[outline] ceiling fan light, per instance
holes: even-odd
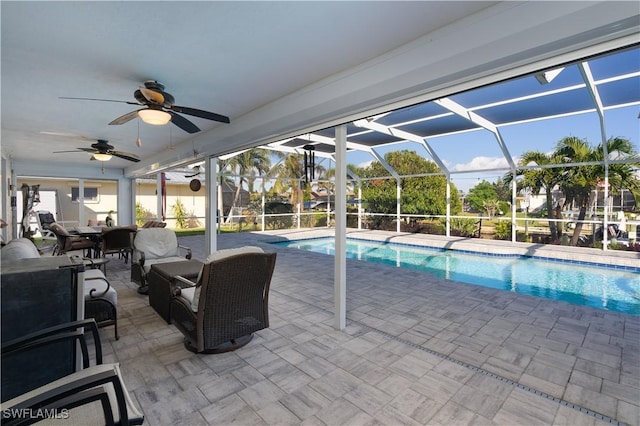
[[[94,153],[93,156],[96,160],[101,161],[109,161],[112,157],[112,155],[111,154],[103,153]]]
[[[166,125],[171,119],[171,115],[165,111],[154,109],[143,109],[137,112],[139,116],[145,123],[155,125]]]

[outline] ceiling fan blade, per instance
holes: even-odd
[[[121,116],[108,123],[110,125],[120,125],[125,123],[137,117],[137,113],[141,110],[136,110]]]
[[[100,151],[93,148],[89,148],[84,147],[80,148],[76,148],[79,150],[91,153],[95,153]]]
[[[175,125],[179,127],[186,132],[191,134],[199,132],[201,130],[197,126],[187,119],[177,114],[172,111],[167,112],[172,116],[171,120]]]
[[[129,104],[134,105],[140,105],[139,103],[128,101],[115,100],[107,99],[92,98],[74,97],[59,97],[59,99],[74,100],[86,100],[95,101],[112,102]]]
[[[108,154],[131,161],[135,162],[139,162],[141,160],[140,159],[137,155],[130,153],[118,151],[109,151]]]
[[[197,173],[190,175],[185,175],[185,178],[192,178],[200,174],[200,172],[197,172]]]
[[[140,87],[139,89],[140,91],[147,100],[151,102],[159,105],[163,105],[165,101],[164,96],[160,93],[150,89],[144,87]]]
[[[77,150],[73,150],[57,151],[52,152],[54,153],[79,153],[79,149],[75,149]],[[93,152],[93,150],[90,151]]]
[[[187,107],[177,106],[173,105],[170,109],[174,111],[206,119],[226,123],[230,123],[229,117],[214,113],[202,110]]]

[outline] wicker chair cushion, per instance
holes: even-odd
[[[117,292],[113,287],[109,286],[102,272],[98,269],[87,269],[84,273],[84,299],[92,299],[91,290],[95,288],[93,298],[100,298],[105,299],[112,303],[115,306],[117,306]],[[102,294],[107,290],[106,294]]]
[[[248,253],[261,253],[265,252],[259,247],[255,246],[246,246],[237,248],[219,250],[209,255],[204,263],[210,263],[231,256]],[[197,312],[198,308],[199,299],[202,274],[202,268],[197,278],[193,296],[191,300],[191,307],[193,312]]]
[[[193,302],[196,290],[195,286],[191,287],[184,287],[180,289],[180,297],[186,301],[191,307],[192,311],[197,314],[197,304],[196,302],[195,307],[194,309],[194,304]],[[199,292],[198,290],[198,294],[199,296]]]
[[[69,232],[63,226],[59,224],[54,222],[55,223],[50,224],[49,227],[50,230],[57,234],[67,237],[71,236]]]
[[[9,243],[0,250],[0,255],[3,262],[21,259],[32,258],[38,258],[40,255],[36,247],[31,240],[24,238],[20,238],[9,241]]]
[[[145,258],[145,267],[148,260],[162,258],[179,257],[179,248],[176,234],[173,230],[164,228],[146,228],[137,230],[134,242],[135,249],[144,252]]]

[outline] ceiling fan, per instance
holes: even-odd
[[[92,153],[91,160],[108,161],[114,156],[134,162],[139,162],[140,158],[134,154],[115,150],[113,146],[109,144],[107,140],[98,139],[96,143],[91,144],[91,148],[83,147],[76,148],[76,150],[64,151],[56,151],[53,153],[66,153],[82,151]]]
[[[89,98],[61,97],[59,99],[89,100],[124,103],[134,105],[141,105],[146,107],[125,114],[111,121],[109,125],[121,125],[133,119],[138,116],[145,122],[149,124],[161,125],[166,124],[170,121],[183,130],[189,133],[195,133],[201,131],[194,123],[177,113],[185,114],[205,119],[226,123],[230,123],[230,119],[226,116],[198,109],[174,105],[175,100],[172,95],[164,91],[164,85],[154,80],[150,80],[134,92],[134,97],[137,102]]]
[[[185,174],[185,177],[188,178],[192,178],[201,174],[202,173],[202,169],[200,165],[195,165],[192,169],[193,174],[188,174],[190,175]],[[189,173],[188,171],[187,173]]]

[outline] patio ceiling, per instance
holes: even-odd
[[[31,2],[2,1],[2,155],[18,175],[120,179],[147,175],[175,166],[281,140],[383,112],[533,71],[533,67],[551,66],[578,54],[591,54],[637,42],[640,13],[632,2],[544,2]],[[140,125],[141,147],[136,146],[138,131],[135,119],[123,126],[107,126],[109,121],[136,108],[122,103],[61,100],[65,96],[133,101],[133,91],[149,78],[163,82],[178,104],[229,115],[232,124],[223,124],[197,118],[192,119],[203,131],[190,136],[174,126]],[[110,140],[118,150],[138,154],[143,160],[135,164],[119,159],[104,163],[105,171],[84,152],[51,155],[53,151],[73,150],[99,138]],[[405,124],[392,113],[378,121],[423,136],[478,126],[452,114],[431,121],[440,127],[421,128],[427,124]],[[374,147],[400,139],[360,129],[349,129],[350,149]],[[502,125],[500,105],[472,110]],[[332,141],[318,137],[318,151],[329,151]],[[420,118],[432,117],[441,107],[432,104],[433,112],[413,111]],[[461,106],[475,108],[482,105],[452,96]],[[319,131],[312,137],[328,135],[332,133]],[[520,119],[504,115],[503,120]]]
[[[499,128],[506,126],[575,115],[609,111],[618,108],[640,105],[640,48],[636,46],[612,52],[569,64],[418,104],[347,123],[347,150],[371,151],[393,144],[409,141],[424,144],[431,156],[446,174],[450,173],[438,157],[438,150],[429,146],[429,140],[436,137],[451,136],[470,131],[485,130],[493,133],[505,156],[510,155],[507,147],[503,143]],[[335,126],[297,137],[269,144],[268,148],[290,152],[302,152],[305,145],[314,145],[318,156],[333,157]],[[594,113],[594,120],[599,120]]]

